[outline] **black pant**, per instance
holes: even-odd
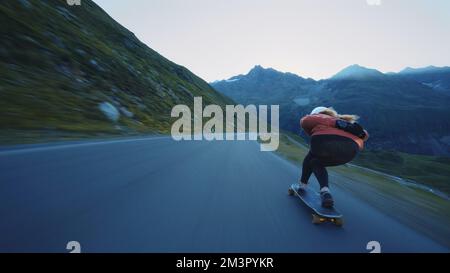
[[[318,135],[311,138],[310,150],[304,160],[302,173],[301,182],[307,184],[312,172],[316,176],[321,188],[328,187],[328,173],[325,167],[343,165],[353,160],[359,151],[359,145],[351,139],[346,137],[335,135]]]

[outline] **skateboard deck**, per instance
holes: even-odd
[[[334,208],[325,208],[321,206],[321,199],[319,194],[313,190],[309,188],[299,192],[298,190],[300,186],[298,183],[291,185],[288,191],[289,195],[295,195],[314,212],[312,215],[314,224],[318,224],[326,222],[331,222],[338,226],[343,226],[343,215]]]

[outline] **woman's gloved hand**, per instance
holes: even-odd
[[[338,119],[336,122],[336,128],[343,130],[356,136],[362,139],[365,139],[367,135],[367,134],[363,127],[359,124],[355,122],[356,123],[351,123],[344,120],[342,120]]]

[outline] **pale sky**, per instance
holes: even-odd
[[[199,76],[208,81],[225,79],[238,74],[245,74],[256,64],[316,79],[328,78],[347,66],[355,63],[385,72],[398,71],[407,66],[418,67],[431,65],[440,66],[450,66],[450,0],[126,0],[93,0],[117,21],[136,34],[139,39],[167,58],[186,67]]]

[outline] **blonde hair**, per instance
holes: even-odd
[[[323,114],[328,115],[333,117],[341,119],[352,123],[356,122],[359,118],[360,117],[356,115],[344,114],[338,114],[336,110],[333,109],[335,108],[329,107],[319,113]]]

